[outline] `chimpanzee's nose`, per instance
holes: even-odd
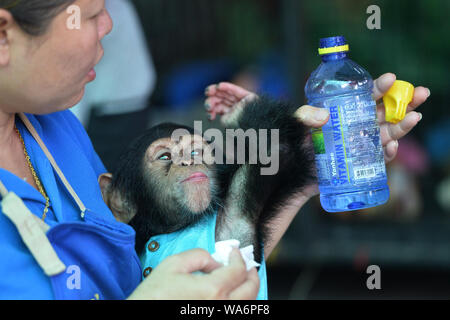
[[[193,164],[193,159],[189,159],[187,160],[182,160],[181,162],[181,166],[189,166]]]

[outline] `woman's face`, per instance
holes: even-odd
[[[103,55],[103,49],[100,41],[112,30],[112,21],[105,7],[105,0],[77,0],[73,4],[79,6],[81,17],[80,29],[70,28],[74,12],[69,13],[65,10],[55,17],[45,34],[38,37],[31,37],[20,30],[18,26],[13,23],[10,28],[0,34],[0,108],[5,112],[24,112],[36,114],[44,114],[66,109],[78,103],[84,95],[85,84],[95,79],[94,66],[99,62]]]

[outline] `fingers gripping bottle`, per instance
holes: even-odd
[[[312,139],[314,144],[321,205],[327,212],[341,212],[366,208],[384,204],[389,199],[389,193],[383,151],[380,136],[380,128],[377,121],[376,104],[372,97],[373,81],[369,73],[360,66],[348,58],[349,46],[343,36],[320,39],[319,53],[322,59],[322,63],[311,75],[306,84],[305,91],[309,105],[328,109],[330,113],[329,121],[320,129],[312,129]]]

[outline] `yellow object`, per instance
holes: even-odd
[[[407,107],[412,100],[414,93],[414,86],[406,81],[396,80],[392,86],[384,96],[383,100],[385,107],[385,117],[386,121],[394,124],[400,122],[405,116]]]
[[[319,55],[323,55],[333,53],[340,52],[344,52],[349,51],[349,46],[348,44],[346,45],[339,46],[324,48],[320,48],[318,49],[319,53]]]

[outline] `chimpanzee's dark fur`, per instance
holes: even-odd
[[[219,210],[216,228],[216,235],[221,235],[220,228],[228,228],[227,239],[216,239],[216,241],[233,238],[240,240],[242,245],[254,244],[255,250],[255,260],[260,262],[262,255],[262,248],[269,235],[268,226],[289,198],[315,181],[314,153],[309,137],[309,129],[292,116],[298,107],[282,102],[277,102],[267,98],[259,98],[246,105],[238,119],[231,126],[235,129],[268,129],[268,140],[270,144],[270,129],[279,129],[279,172],[274,175],[261,175],[261,164],[220,164],[214,165],[219,177],[220,191],[212,206],[202,215],[197,215],[195,219],[186,212],[177,212],[167,213],[165,208],[157,208],[152,198],[154,194],[144,181],[142,173],[142,164],[145,151],[152,142],[162,137],[170,137],[174,129],[183,128],[193,132],[193,128],[172,124],[163,124],[150,129],[141,136],[124,152],[119,165],[113,173],[112,187],[122,192],[130,205],[138,208],[137,213],[130,223],[136,229],[136,251],[140,252],[150,237],[163,233],[170,233],[197,221],[206,214]],[[247,235],[242,233],[242,228],[233,228],[233,222],[242,223],[243,220],[249,221]],[[240,218],[236,219],[236,213],[232,218],[226,217],[232,212],[237,213]],[[235,184],[238,175],[241,182]],[[142,205],[146,210],[141,210]],[[236,235],[232,232],[236,229]]]

